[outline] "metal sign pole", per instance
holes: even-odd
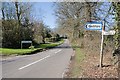
[[[21,43],[21,50],[22,48],[22,41]]]
[[[100,68],[102,68],[103,58],[103,49],[104,37],[103,32],[105,29],[104,21],[103,21],[102,34],[101,44],[100,57]]]

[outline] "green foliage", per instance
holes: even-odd
[[[30,12],[29,8],[30,10],[30,6],[24,4],[27,4],[25,3],[21,3],[17,2],[13,3],[5,3],[7,2],[3,3],[2,10],[2,16],[3,16],[2,20],[3,18],[2,23],[2,31],[3,43],[2,47],[11,48],[20,48],[21,41],[24,40],[32,40],[32,30],[31,28],[32,26],[30,22],[30,14],[27,14]]]
[[[34,49],[34,46],[30,46],[29,49]]]
[[[28,47],[31,49],[16,49],[4,48],[0,48],[0,52],[2,52],[2,55],[14,55],[14,54],[18,55],[22,55],[29,54],[37,50],[49,48],[52,48],[61,44],[65,41],[64,40],[60,40],[62,41],[59,41],[55,43],[43,44],[37,45],[37,48],[36,46],[32,46]]]
[[[116,2],[112,4],[114,5],[113,6],[115,10],[115,12],[116,16],[115,14],[116,25],[115,29],[116,33],[114,36],[115,42],[115,46],[117,50],[120,46],[120,2]]]
[[[45,43],[45,38],[49,38],[53,36],[51,36],[51,30],[42,22],[44,21],[33,21],[34,19],[32,19],[32,21],[31,20],[31,18],[33,18],[33,14],[32,16],[31,13],[32,9],[31,11],[32,6],[31,3],[24,3],[20,2],[6,3],[7,2],[3,3],[1,10],[2,8],[2,36],[3,40],[2,40],[3,42],[2,47],[7,48],[20,48],[21,46],[21,41],[25,41],[29,40],[34,41],[39,44],[40,43]]]
[[[2,42],[3,40],[3,45],[1,46],[6,47],[13,47],[11,46],[15,45],[13,46],[17,48],[19,46],[16,46],[20,44],[19,41],[19,37],[20,37],[18,28],[15,26],[17,26],[17,22],[14,20],[6,20],[2,22],[2,35],[3,39]]]
[[[5,55],[14,55],[12,54],[22,55],[33,52],[34,51],[38,49],[14,49],[4,48],[0,48],[0,51],[2,51],[2,54]]]
[[[84,36],[84,32],[79,30],[79,38],[83,38]]]

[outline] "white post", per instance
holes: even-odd
[[[102,31],[102,35],[101,44],[100,57],[100,68],[102,68],[103,58],[103,49],[104,37],[103,32],[105,29],[104,20],[103,22]]]

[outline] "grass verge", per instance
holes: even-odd
[[[16,55],[26,55],[35,53],[41,51],[43,51],[43,49],[46,49],[55,47],[63,43],[65,41],[63,40],[53,43],[45,44],[40,44],[40,46],[36,48],[32,49],[14,49],[4,48],[0,48],[0,52],[1,52],[3,56]]]
[[[73,49],[75,50],[75,54],[74,59],[72,62],[72,64],[69,77],[76,78],[78,78],[81,73],[82,69],[81,67],[81,63],[84,58],[85,55],[83,54],[80,48],[75,48],[77,49]]]
[[[43,49],[52,48],[57,46],[65,42],[63,41],[65,40],[63,40],[53,43],[40,44],[40,46],[39,47]]]
[[[38,48],[36,49],[14,49],[4,48],[0,48],[0,51],[2,51],[2,55],[22,55],[34,52],[34,51],[38,50]]]
[[[81,64],[85,57],[85,55],[82,50],[82,47],[81,49],[78,45],[78,47],[73,47],[79,44],[75,43],[77,42],[72,42],[73,49],[75,52],[74,58],[72,60],[70,65],[70,69],[67,75],[68,78],[79,78],[79,77],[82,72],[82,66],[81,68],[82,65]]]

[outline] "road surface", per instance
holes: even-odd
[[[2,61],[2,77],[5,78],[62,78],[66,69],[67,68],[69,64],[70,58],[73,52],[72,48],[71,48],[68,40],[66,39],[64,43],[56,48],[50,49],[46,51],[40,52],[36,54],[30,55],[20,56],[6,60]]]

